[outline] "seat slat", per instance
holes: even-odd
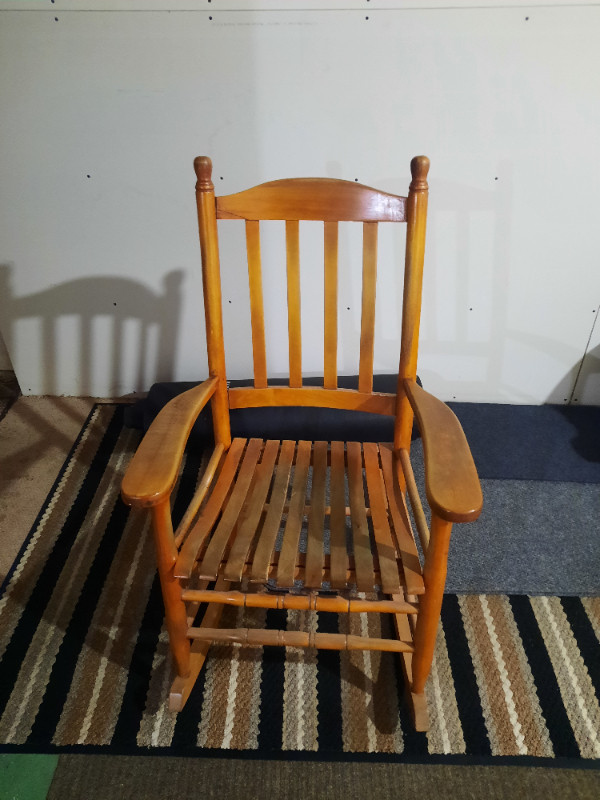
[[[337,389],[337,359],[338,337],[338,222],[324,222],[324,389]]]
[[[364,442],[363,447],[365,470],[374,535],[380,570],[382,591],[388,594],[396,594],[400,592],[401,588],[395,545],[393,541],[388,519],[386,495],[382,474],[379,465],[378,446],[374,443]]]
[[[263,444],[262,439],[250,439],[235,483],[217,527],[212,536],[198,570],[198,576],[201,578],[216,579],[218,570],[226,547],[243,506],[254,475],[255,469]]]
[[[346,538],[345,470],[345,457],[344,442],[331,442],[330,463],[330,548],[331,584],[333,588],[345,588],[348,565]]]
[[[309,517],[308,521],[307,548],[305,574],[305,586],[310,587],[320,586],[322,582],[323,560],[324,555],[323,536],[325,513],[328,448],[328,443],[324,441],[318,441],[313,444],[313,462],[312,485]]]
[[[296,220],[286,221],[286,244],[287,278],[288,325],[289,347],[289,387],[298,388],[302,386],[301,311],[300,277],[299,258],[299,222]]]
[[[184,578],[190,577],[197,557],[203,546],[211,530],[226,499],[237,471],[238,465],[246,444],[247,439],[235,438],[232,443],[227,453],[216,483],[208,500],[198,519],[192,528],[181,549],[175,567],[175,577]]]
[[[254,370],[254,387],[259,388],[267,388],[267,376],[263,297],[259,221],[246,221],[246,236],[249,282],[252,339]]]
[[[425,590],[421,570],[419,558],[415,542],[410,530],[410,522],[406,505],[396,478],[393,471],[393,460],[392,445],[387,443],[379,443],[379,449],[383,475],[386,488],[390,514],[398,547],[408,594],[423,594]]]
[[[279,559],[277,573],[277,585],[281,587],[289,587],[293,585],[298,546],[303,518],[303,511],[305,503],[307,481],[311,455],[311,441],[299,441],[298,443],[293,483],[288,515],[284,532],[281,553]]]
[[[284,440],[281,446],[267,513],[256,548],[253,559],[250,577],[251,581],[264,582],[268,580],[277,535],[281,525],[281,519],[287,496],[288,483],[295,451],[295,442],[290,440]]]
[[[279,440],[270,440],[266,442],[262,458],[255,470],[256,481],[253,487],[244,516],[240,521],[237,533],[231,548],[224,573],[224,578],[229,581],[240,581],[242,576],[247,556],[258,527],[273,474],[274,467],[279,449]]]
[[[372,591],[374,583],[373,563],[365,505],[362,465],[362,455],[360,442],[347,442],[348,477],[353,538],[353,544],[357,584],[358,591]]]
[[[363,226],[363,255],[362,288],[361,330],[360,345],[359,376],[359,391],[366,393],[372,392],[373,386],[373,370],[374,348],[376,286],[377,262],[377,236],[378,230],[377,223],[365,222]]]

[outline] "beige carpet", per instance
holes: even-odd
[[[0,422],[0,496],[2,500],[0,515],[0,534],[2,545],[0,552],[0,580],[4,579],[33,523],[94,402],[91,398],[43,397],[20,397],[13,404],[7,414]]]

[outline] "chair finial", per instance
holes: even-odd
[[[430,161],[428,157],[420,155],[422,156],[416,156],[412,159],[410,164],[412,179],[410,186],[411,191],[421,192],[429,190],[428,189],[427,177],[430,166]]]
[[[200,156],[195,158],[194,163],[194,169],[197,176],[196,190],[209,191],[215,188],[214,187],[211,179],[212,171],[212,160],[207,156]]]

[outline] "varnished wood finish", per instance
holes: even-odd
[[[408,200],[350,182],[326,179],[294,179],[267,183],[227,197],[215,198],[209,158],[195,159],[197,197],[210,380],[167,404],[154,422],[133,460],[123,484],[123,498],[132,505],[150,506],[169,639],[177,673],[170,696],[170,709],[181,710],[204,662],[211,642],[399,652],[415,729],[428,729],[425,683],[431,667],[445,581],[448,548],[452,522],[474,520],[481,510],[481,490],[465,437],[452,411],[415,384],[426,224],[428,159],[420,155],[411,162],[412,179]],[[364,411],[395,416],[393,444],[230,439],[229,409],[262,406],[301,406]],[[247,246],[254,377],[254,387],[226,390],[217,219],[245,220]],[[398,389],[396,395],[373,393],[378,222],[407,222],[406,260]],[[268,386],[259,224],[262,219],[285,220],[289,363],[289,386]],[[333,633],[217,628],[223,606],[344,613],[392,613],[398,638],[382,639]],[[300,282],[300,220],[321,220],[324,224],[324,387],[303,387]],[[355,221],[363,224],[363,260],[358,391],[338,389],[338,281],[346,279],[343,263],[338,274],[338,222]],[[217,447],[175,534],[172,527],[170,503],[191,425],[210,398]],[[424,441],[426,493],[432,517],[430,532],[409,460],[413,416],[417,421]],[[407,489],[425,557],[421,567],[405,496]],[[199,627],[193,623],[202,603],[209,604]],[[369,599],[356,598],[356,591],[369,593]]]
[[[283,534],[283,541],[277,569],[277,587],[289,587],[293,586],[295,575],[295,567],[301,530],[302,526],[308,476],[311,457],[311,443],[307,441],[299,441],[297,450],[288,515]]]
[[[256,465],[262,449],[262,441],[258,439],[250,439],[244,455],[235,482],[224,506],[218,524],[211,537],[202,560],[198,568],[199,578],[216,579],[223,555],[232,535],[240,520],[240,514],[245,504],[248,492],[254,477]]]
[[[254,387],[261,389],[267,387],[267,374],[262,278],[259,221],[246,221],[246,235],[249,283],[252,338],[254,369]]]
[[[251,580],[266,583],[268,577],[277,535],[279,531],[286,501],[288,484],[295,453],[295,445],[293,441],[285,440],[282,444],[280,451],[269,504],[259,541],[256,546],[251,575]]]
[[[388,492],[391,450],[382,445],[338,442],[291,442],[234,439],[217,480],[204,508],[182,547],[175,568],[177,577],[191,576],[195,562],[199,578],[212,579],[220,576],[236,584],[249,572],[252,580],[264,582],[274,576],[279,587],[289,588],[299,579],[306,588],[321,589],[326,580],[339,589],[350,588],[349,572],[359,591],[371,591],[377,583],[387,595],[404,591],[419,594],[424,592],[417,552],[408,526],[403,521],[393,484]],[[330,517],[330,553],[325,553],[324,540],[325,518],[328,513]],[[303,524],[306,531],[306,554],[298,552]],[[347,549],[346,518],[351,526],[352,553]],[[344,484],[347,479],[351,506],[345,507]],[[328,473],[332,505],[325,505]],[[294,468],[290,499],[286,500],[292,464]],[[283,532],[281,549],[275,550],[277,534]],[[309,487],[308,476],[312,466],[312,479]]]
[[[370,543],[368,523],[365,508],[368,504],[365,500],[363,481],[363,469],[361,444],[357,442],[349,442],[346,447],[347,451],[348,480],[352,523],[352,535],[357,585],[359,591],[371,591],[374,585],[373,570],[373,557]]]
[[[184,590],[182,596],[185,602],[208,603],[220,603],[239,607],[293,610],[310,610],[333,613],[361,613],[377,611],[381,613],[404,614],[416,614],[418,610],[417,606],[404,600],[400,597],[390,600],[367,600],[342,597],[324,597],[316,593],[306,594],[274,594],[262,592],[248,593],[237,591],[197,590]]]
[[[408,594],[415,595],[423,594],[424,590],[421,567],[410,520],[404,497],[399,484],[393,464],[392,445],[380,443],[379,448],[382,471],[388,499],[390,516],[401,562]]]
[[[188,636],[194,639],[205,640],[249,646],[278,646],[329,649],[334,650],[375,650],[393,652],[412,652],[413,647],[412,643],[393,639],[372,638],[347,634],[319,633],[296,631],[266,630],[242,628],[228,629],[209,629],[192,627],[188,629]]]
[[[222,313],[222,299],[214,188],[212,181],[212,163],[209,157],[197,157],[194,162],[194,168],[197,176],[196,193],[203,282],[205,317],[207,336],[207,352],[210,377],[217,377],[218,382],[213,401],[211,405],[215,442],[222,443],[227,449],[231,442],[230,424],[228,405]]]
[[[312,178],[301,178],[272,181],[232,195],[217,198],[217,217],[225,219],[278,220],[289,220],[399,222],[405,221],[405,208],[406,198],[392,195],[352,182],[334,179]]]
[[[300,271],[299,238],[299,224],[297,220],[286,221],[286,248],[287,282],[288,326],[289,346],[289,387],[297,388],[302,386],[302,361],[301,328]]]
[[[376,549],[380,570],[382,590],[387,594],[394,594],[400,592],[400,580],[396,558],[396,549],[392,538],[387,511],[388,503],[379,462],[379,453],[377,445],[373,443],[364,443],[363,448],[365,472]]]
[[[175,545],[169,503],[168,499],[152,507],[151,515],[158,571],[166,614],[166,622],[172,654],[178,676],[186,679],[190,673],[190,643],[187,633],[188,624],[186,606],[181,596],[181,588],[174,574],[174,568],[177,551]]]
[[[338,337],[338,222],[324,222],[324,389],[337,389],[337,359]]]
[[[395,448],[410,451],[413,420],[413,412],[404,391],[404,379],[415,380],[417,373],[417,362],[424,260],[428,193],[427,177],[430,165],[429,159],[423,156],[417,156],[411,160],[411,172],[412,176],[407,203],[407,224],[401,342],[394,441]]]
[[[218,386],[218,378],[214,377],[173,399],[155,418],[139,446],[128,468],[122,483],[121,490],[122,498],[128,505],[144,507],[150,507],[163,502],[170,494],[175,484],[183,456],[186,443],[194,423],[202,410],[215,393]]]
[[[428,549],[430,538],[430,534],[426,518],[418,491],[409,455],[406,450],[401,449],[397,454],[401,467],[411,504],[417,530],[421,544],[422,550],[426,554]]]
[[[175,566],[175,575],[180,578],[190,579],[197,556],[203,548],[230,492],[245,445],[245,440],[235,438],[228,452],[217,481],[206,505],[182,546]]]
[[[362,282],[362,303],[359,371],[359,380],[358,387],[360,392],[367,393],[372,392],[373,384],[373,371],[375,320],[376,281],[377,247],[377,223],[363,223],[363,259]]]
[[[227,581],[237,582],[241,581],[243,571],[249,551],[260,522],[272,477],[279,448],[279,441],[268,441],[265,446],[260,463],[256,465],[255,476],[256,480],[239,526],[227,560],[227,566],[224,572],[224,576]]]
[[[330,390],[317,387],[311,387],[305,386],[299,389],[287,387],[277,387],[273,386],[266,389],[257,389],[241,387],[232,388],[229,392],[230,409],[253,407],[276,406],[304,406],[333,408],[362,411],[392,416],[394,413],[395,395],[382,393],[369,394],[347,389]]]
[[[432,663],[446,577],[448,553],[452,523],[433,515],[431,522],[431,537],[424,568],[425,593],[420,600],[414,635],[415,651],[412,662],[413,682],[411,689],[413,693],[418,695],[424,692],[425,683]]]
[[[169,711],[176,712],[182,710],[193,688],[207,657],[211,642],[210,640],[202,640],[196,639],[191,642],[190,653],[190,665],[189,674],[185,677],[176,675],[169,694]],[[206,628],[213,628],[218,626],[224,606],[216,602],[211,602],[207,607],[202,618],[201,627]],[[217,593],[222,590],[225,584],[224,579],[219,579],[215,584],[215,589]]]
[[[176,548],[180,546],[197,514],[211,484],[215,473],[224,455],[224,448],[222,444],[218,443],[215,448],[200,482],[188,507],[179,525],[175,534],[175,542]]]
[[[322,582],[323,561],[324,559],[323,534],[325,518],[325,507],[328,453],[328,442],[320,441],[313,444],[313,464],[311,502],[308,517],[307,545],[304,584],[308,587],[319,587]]]
[[[345,505],[345,475],[346,471],[344,442],[332,442],[330,450],[330,539],[331,585],[335,590],[346,587],[347,575],[346,518],[350,512]]]
[[[405,381],[406,394],[415,413],[423,441],[427,498],[432,511],[443,519],[455,522],[467,522],[477,519],[482,509],[483,500],[478,476],[467,441],[460,423],[449,407],[423,389],[414,381]]]

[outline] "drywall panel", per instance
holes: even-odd
[[[590,297],[598,297],[600,164],[594,156],[600,131],[600,72],[596,67],[600,9],[593,6],[434,8],[369,3],[367,15],[354,3],[325,10],[227,10],[215,1],[207,11],[181,11],[182,4],[164,4],[162,11],[92,9],[102,3],[56,3],[50,11],[0,11],[0,87],[4,134],[0,144],[3,196],[0,211],[0,280],[3,286],[2,328],[23,392],[108,395],[145,390],[155,380],[200,378],[207,374],[191,162],[198,153],[213,156],[216,189],[223,194],[263,181],[293,175],[324,175],[358,180],[399,194],[407,191],[409,158],[423,152],[432,158],[431,191],[420,370],[426,385],[446,399],[506,402],[561,402],[570,396],[590,331]],[[240,240],[224,246],[225,309],[230,377],[247,375],[249,328],[243,301],[247,291]],[[402,235],[385,243],[377,330],[379,371],[395,370],[400,316]],[[309,335],[302,363],[309,374],[322,371],[320,265],[313,259],[303,265],[303,324]],[[281,277],[273,254],[266,297],[278,304],[268,315],[269,372],[284,375],[288,360],[276,290]],[[341,332],[356,337],[360,324],[355,262],[348,256],[342,288]],[[319,252],[318,232],[303,230],[303,253]],[[354,348],[342,348],[341,369],[354,372]],[[349,253],[353,233],[347,232],[341,244]]]

